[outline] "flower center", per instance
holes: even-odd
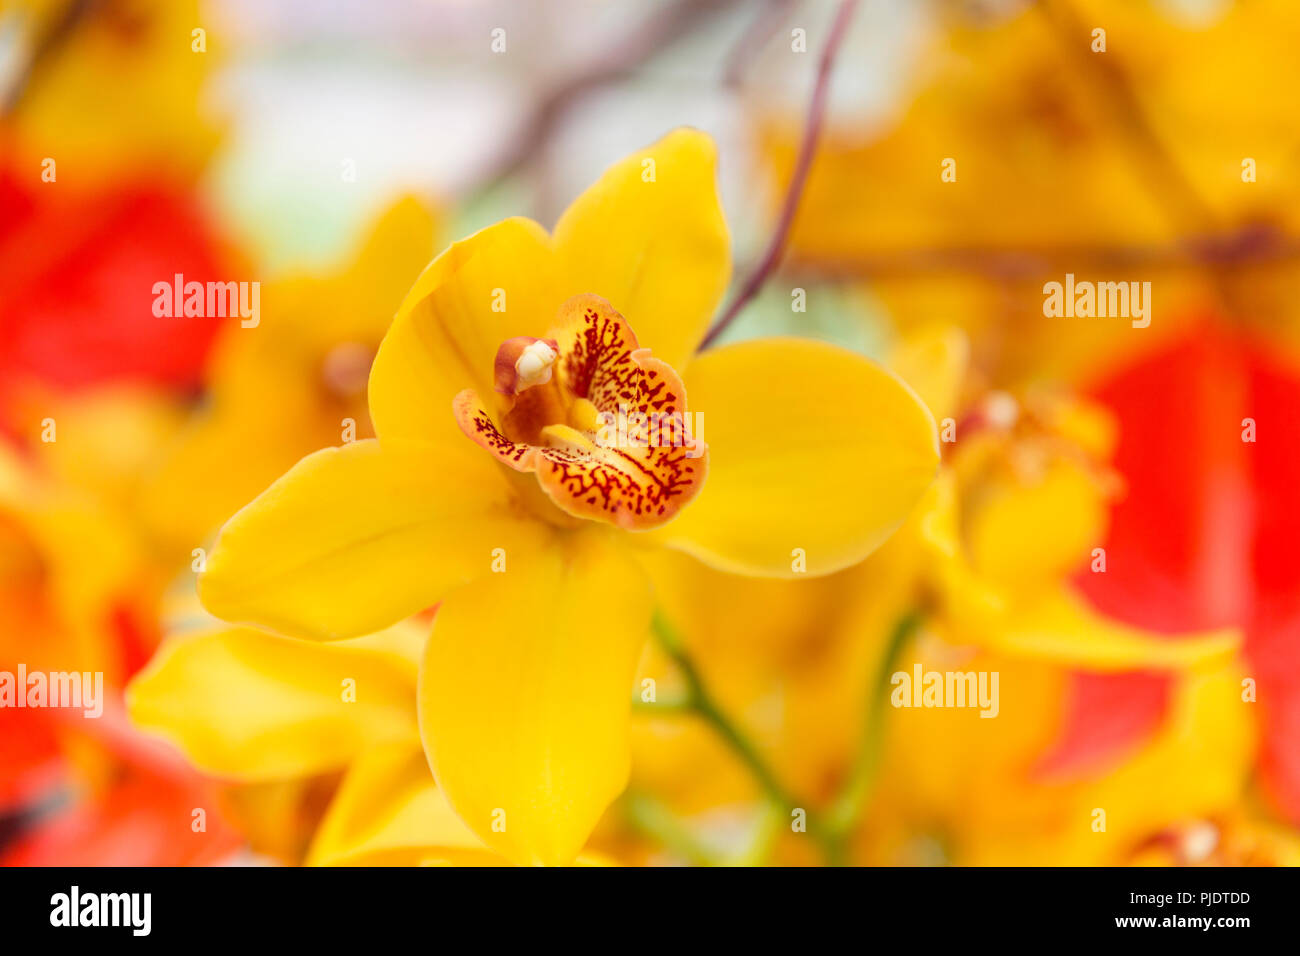
[[[605,300],[593,295],[578,295],[561,305],[557,324],[546,337],[515,336],[500,345],[493,365],[497,408],[490,410],[473,389],[459,393],[452,404],[461,431],[511,469],[532,473],[552,503],[570,516],[612,523],[632,531],[663,525],[700,491],[707,471],[707,446],[689,430],[684,388],[676,371],[639,346],[630,325]]]
[[[505,341],[498,350],[495,360],[495,386],[498,393],[509,396],[516,396],[530,388],[550,382],[554,363],[558,355],[558,344],[553,340],[540,339],[527,336],[518,336]]]

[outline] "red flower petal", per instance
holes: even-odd
[[[90,797],[52,814],[27,831],[0,857],[0,866],[163,866],[212,865],[228,857],[242,844],[239,836],[223,822],[210,799],[205,799],[199,790],[147,775],[124,778],[101,796]],[[193,809],[205,809],[205,832],[193,832]]]
[[[1115,463],[1129,489],[1113,511],[1105,574],[1081,573],[1077,583],[1101,610],[1127,623],[1166,632],[1238,625],[1246,630],[1246,654],[1254,670],[1264,734],[1262,767],[1265,783],[1282,812],[1300,821],[1300,499],[1300,365],[1293,367],[1262,346],[1207,326],[1113,376],[1095,395],[1117,415],[1122,430]],[[1136,733],[1152,701],[1144,694],[1121,694],[1103,703],[1113,717],[1118,708],[1132,715]],[[1243,441],[1243,419],[1255,420],[1256,442]]]
[[[32,383],[71,388],[108,381],[133,380],[188,389],[198,385],[202,367],[222,320],[211,318],[159,318],[153,315],[153,285],[182,273],[187,281],[232,280],[195,194],[145,181],[87,195],[62,184],[21,181],[13,172],[0,169],[0,381],[10,389]]]
[[[53,791],[62,778],[64,767],[56,736],[43,711],[7,707],[0,710],[0,815],[13,812],[37,802],[41,797]]]

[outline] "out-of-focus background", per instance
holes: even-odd
[[[844,838],[832,853],[790,831],[785,809],[711,730],[688,717],[637,715],[632,783],[592,838],[591,853],[619,863],[1279,864],[1300,860],[1300,451],[1300,119],[1300,7],[1283,0],[860,0],[840,40],[819,119],[810,107],[839,0],[300,0],[2,0],[0,45],[0,672],[73,671],[103,675],[103,715],[0,701],[0,860],[12,864],[336,862],[392,850],[396,813],[369,818],[341,785],[347,764],[304,761],[299,772],[223,773],[132,727],[121,700],[127,682],[198,615],[192,575],[219,525],[304,454],[339,441],[340,421],[366,436],[365,375],[389,318],[423,266],[448,243],[511,214],[547,225],[611,163],[684,124],[713,135],[738,285],[757,265],[788,202],[796,211],[780,264],[722,341],[778,333],[826,339],[886,363],[931,406],[943,440],[944,469],[927,509],[860,567],[800,585],[754,583],[667,559],[659,570],[704,676],[790,791],[836,812]],[[915,667],[1000,674],[999,714],[889,706],[889,674]],[[259,283],[261,321],[158,315],[155,285],[184,280]],[[192,719],[238,722],[276,687],[276,674],[228,669],[194,695]],[[1047,283],[1149,283],[1144,314],[1048,314]],[[821,124],[806,184],[795,173],[810,123]],[[245,746],[262,747],[269,731],[249,725]]]

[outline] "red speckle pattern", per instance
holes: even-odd
[[[707,451],[703,443],[688,438],[685,421],[685,391],[675,370],[640,347],[630,326],[607,302],[593,295],[571,298],[560,310],[560,324],[551,336],[560,345],[555,386],[563,392],[565,407],[580,398],[590,401],[599,412],[614,416],[602,444],[590,432],[591,447],[538,445],[515,441],[502,432],[491,413],[471,389],[459,394],[452,405],[463,432],[514,470],[537,473],[539,483],[559,508],[576,517],[604,520],[632,530],[654,527],[672,518],[700,489],[707,471]],[[623,414],[624,428],[616,423]]]

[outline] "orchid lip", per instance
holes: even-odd
[[[501,343],[494,362],[494,390],[501,396],[494,413],[473,390],[462,391],[453,402],[453,411],[463,432],[513,471],[533,473],[551,502],[570,516],[609,522],[629,530],[646,530],[667,522],[700,491],[707,471],[707,445],[691,427],[685,404],[685,389],[676,371],[640,346],[629,324],[606,300],[584,293],[562,304],[555,327],[545,337],[515,336]]]

